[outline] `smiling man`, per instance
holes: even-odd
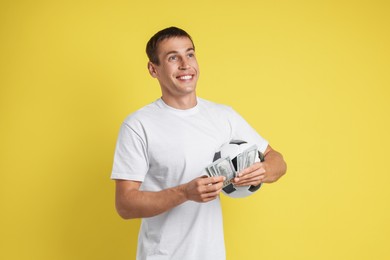
[[[195,53],[195,47],[191,38],[184,30],[172,26],[157,33],[148,41],[146,51],[149,59],[148,68],[150,75],[158,80],[162,94],[161,98],[135,112],[126,118],[121,127],[114,157],[114,163],[111,178],[116,180],[116,207],[120,216],[126,219],[142,218],[138,241],[137,260],[225,260],[225,254],[222,215],[219,197],[225,177],[207,177],[202,174],[205,167],[211,163],[215,152],[224,144],[233,139],[243,139],[250,143],[256,144],[259,150],[265,154],[265,161],[257,163],[242,171],[239,178],[234,179],[234,185],[259,185],[264,182],[270,183],[279,179],[286,172],[286,165],[281,154],[272,149],[266,140],[259,135],[247,122],[230,107],[213,103],[196,96],[196,85],[199,75],[199,69]]]
[[[157,59],[155,60],[151,57],[154,61],[149,61],[148,66],[149,71],[152,76],[158,79],[161,87],[162,95],[164,102],[176,108],[182,109],[193,108],[196,104],[196,96],[195,91],[199,73],[199,69],[195,55],[195,50],[191,39],[187,37],[177,37],[175,38],[167,39],[158,45],[157,50]]]

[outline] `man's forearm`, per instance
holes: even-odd
[[[171,188],[155,192],[139,190],[141,183],[133,181],[118,180],[116,183],[116,207],[120,216],[125,219],[151,217],[163,213],[189,200],[199,202],[208,202],[217,198],[222,189],[223,183],[225,179],[223,176],[213,177],[206,177],[199,177],[187,183]]]
[[[145,191],[135,190],[137,189],[126,190],[124,194],[118,195],[119,199],[117,199],[116,207],[119,214],[122,218],[127,219],[136,218],[151,217],[160,214],[173,208],[185,202],[187,199],[185,194],[183,185],[181,185],[176,187],[156,192]]]
[[[286,173],[287,167],[286,163],[284,160],[282,155],[278,152],[270,148],[267,152],[266,151],[264,164],[266,165],[267,177],[262,181],[267,183],[271,183],[276,181]]]

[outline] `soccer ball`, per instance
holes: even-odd
[[[230,158],[235,169],[237,171],[238,167],[237,162],[237,155],[241,153],[247,149],[253,146],[245,141],[239,140],[231,140],[230,142],[224,145],[220,149],[220,151],[215,153],[213,161],[215,161],[221,158],[229,157]],[[260,188],[262,184],[255,186],[252,185],[248,186],[243,186],[237,187],[232,184],[230,184],[221,190],[226,195],[233,198],[242,198],[251,195],[255,192]],[[264,161],[264,155],[259,151],[257,156],[255,162]]]

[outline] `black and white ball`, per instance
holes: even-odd
[[[253,145],[246,142],[247,141],[239,140],[232,140],[226,144],[221,147],[219,152],[215,153],[213,161],[215,161],[221,158],[230,157],[231,161],[237,172],[237,155],[241,153]],[[233,198],[242,198],[251,195],[255,192],[260,188],[262,184],[255,186],[251,185],[249,186],[242,186],[238,187],[231,184],[223,188],[222,192],[226,195]],[[258,155],[256,158],[255,162],[264,161],[264,157],[262,153],[258,151]]]

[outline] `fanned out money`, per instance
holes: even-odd
[[[232,179],[236,177],[239,172],[255,163],[256,158],[258,153],[257,146],[253,145],[245,150],[234,158],[235,163],[233,163],[230,157],[226,157],[218,159],[206,167],[206,171],[210,177],[219,176],[225,176],[226,180],[224,181],[223,188],[231,184]]]

